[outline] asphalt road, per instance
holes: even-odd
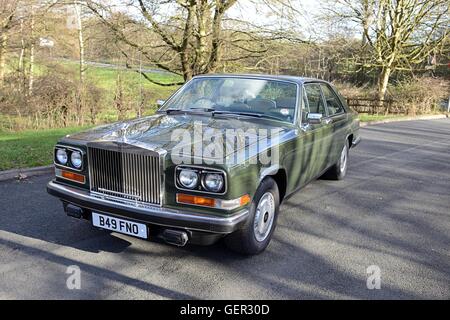
[[[231,253],[220,243],[210,247],[189,246],[184,248],[173,247],[159,242],[140,240],[117,234],[111,234],[92,228],[88,223],[66,217],[58,200],[48,195],[44,187],[51,176],[36,177],[25,181],[0,182],[0,298],[62,299],[71,298],[102,299],[230,298],[261,299],[358,298],[368,299],[411,298],[450,299],[450,120],[401,122],[362,128],[363,143],[351,152],[348,176],[341,182],[321,180],[314,182],[290,198],[282,207],[279,222],[271,244],[263,254],[253,257],[244,257]],[[81,271],[81,289],[69,290],[66,285],[67,266],[78,265]],[[377,265],[381,272],[381,289],[368,290],[366,285],[367,267]]]

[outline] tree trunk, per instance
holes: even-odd
[[[193,76],[192,70],[189,59],[189,55],[185,52],[180,52],[181,59],[181,63],[183,74],[184,81],[189,81]]]
[[[214,10],[214,14],[212,22],[212,28],[211,35],[212,33],[211,47],[211,51],[208,63],[204,73],[215,72],[218,67],[221,60],[221,53],[223,45],[222,32],[222,20],[225,13],[229,8],[235,4],[237,0],[227,0],[229,1],[221,0],[223,1],[216,0],[216,5]]]
[[[24,36],[24,28],[23,19],[20,19],[20,23],[21,43],[21,47],[19,57],[18,66],[18,70],[20,74],[20,88],[21,92],[25,92],[26,82],[25,70],[24,65],[24,59],[26,47]]]
[[[3,84],[6,66],[6,49],[8,41],[8,37],[6,33],[7,32],[3,32],[0,39],[0,85],[2,85]]]
[[[34,84],[34,72],[35,50],[34,44],[31,44],[30,49],[29,69],[28,94],[32,96]]]
[[[208,64],[204,73],[215,72],[218,66],[221,59],[221,51],[222,47],[221,30],[222,26],[221,25],[223,14],[220,7],[218,9],[216,6],[212,26],[212,40],[211,51]]]
[[[79,45],[79,83],[77,105],[77,124],[80,125],[84,122],[82,108],[83,107],[84,95],[85,64],[84,53],[84,40],[83,36],[82,13],[82,8],[80,2],[74,1],[74,5],[77,18],[78,39]]]
[[[209,15],[208,8],[208,4],[207,0],[201,0],[198,2],[196,14],[197,18],[197,28],[196,35],[197,39],[196,54],[196,63],[195,72],[196,74],[203,73],[205,68],[206,63],[207,43],[207,20]]]
[[[19,56],[18,67],[19,72],[23,72],[24,68],[23,67],[23,63],[25,51],[25,41],[23,31],[23,19],[21,19],[20,22],[21,43],[21,48]]]
[[[382,109],[384,105],[384,100],[386,96],[387,88],[390,76],[392,71],[390,67],[383,67],[379,75],[378,82],[378,103],[379,109]]]
[[[84,48],[84,42],[83,31],[81,6],[79,3],[75,2],[74,4],[77,17],[78,38],[79,46],[79,74],[80,84],[83,85],[84,83],[85,73],[85,69]]]
[[[189,41],[192,33],[196,7],[195,2],[191,2],[191,4],[187,8],[188,12],[186,20],[184,29],[182,42],[178,49],[180,56],[183,75],[185,81],[189,81],[193,76],[193,68],[192,70],[193,62],[193,58],[190,54],[189,49],[188,51]]]
[[[32,12],[31,15],[30,27],[31,41],[30,48],[29,69],[29,77],[28,90],[28,94],[31,96],[33,92],[34,78],[34,70],[35,54],[34,25],[35,22],[34,17],[34,12]],[[33,8],[30,9],[33,10]]]

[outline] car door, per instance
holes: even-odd
[[[307,182],[316,177],[326,169],[328,165],[328,155],[330,151],[332,136],[332,128],[331,123],[329,123],[326,105],[324,99],[320,83],[308,83],[304,85],[304,90],[308,107],[310,113],[320,113],[323,117],[322,123],[316,124],[309,124],[307,121],[307,116],[302,116],[302,129],[304,133],[306,141],[309,141],[311,148],[310,152],[308,152],[309,156],[307,163]]]
[[[298,101],[298,105],[301,110],[296,110],[298,116],[296,126],[298,127],[295,131],[295,138],[291,139],[285,146],[284,150],[281,152],[283,159],[283,164],[287,171],[288,176],[287,183],[287,192],[289,193],[301,187],[309,181],[310,177],[309,170],[310,172],[310,161],[312,149],[313,136],[313,132],[312,128],[304,128],[306,116],[309,112],[308,104],[304,89],[302,88]]]
[[[334,90],[330,85],[325,83],[320,84],[322,91],[324,100],[326,105],[327,113],[327,117],[325,122],[328,122],[330,127],[331,140],[331,144],[329,150],[327,161],[328,167],[336,163],[344,145],[346,137],[347,127],[347,115],[343,106],[340,100]]]

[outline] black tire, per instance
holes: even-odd
[[[228,248],[236,252],[247,255],[255,255],[264,251],[269,244],[276,226],[279,210],[280,198],[277,183],[271,178],[267,176],[261,183],[257,190],[250,206],[250,215],[246,222],[240,229],[225,237],[224,241]],[[268,191],[272,194],[274,203],[274,210],[273,221],[268,234],[262,241],[257,241],[254,225],[256,214],[256,210],[260,200]]]
[[[344,179],[345,176],[347,171],[348,164],[349,148],[349,143],[347,139],[346,142],[343,147],[343,148],[340,153],[339,158],[335,165],[334,165],[326,172],[324,176],[329,179],[334,180],[340,180]],[[346,153],[345,158],[345,164],[343,168],[342,164],[342,153],[344,152],[344,148]]]

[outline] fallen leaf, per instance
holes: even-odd
[[[27,175],[23,174],[24,173],[19,173],[18,177],[17,175],[18,180],[23,180],[27,178]]]

